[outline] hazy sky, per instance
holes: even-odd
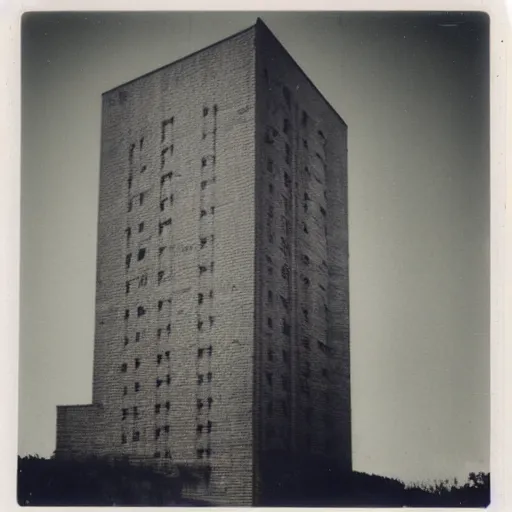
[[[465,476],[471,470],[489,470],[489,137],[488,122],[488,25],[484,15],[433,16],[396,14],[258,13],[349,125],[349,198],[354,469],[409,480]],[[22,67],[22,168],[20,396],[19,454],[50,455],[55,447],[56,404],[91,403],[101,93],[254,24],[257,14],[243,13],[35,14],[24,17]]]

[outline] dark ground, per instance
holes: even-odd
[[[18,458],[18,503],[23,506],[104,506],[127,505],[138,506],[201,506],[207,504],[181,500],[181,483],[178,478],[171,478],[150,470],[121,463],[111,465],[96,459],[78,462],[34,457]],[[281,506],[340,507],[487,507],[490,502],[490,474],[469,474],[467,482],[456,486],[443,481],[433,486],[406,487],[403,482],[385,477],[354,472],[349,475],[340,475],[328,468],[311,467],[305,473],[298,485],[291,486],[277,477],[273,479],[274,485],[266,489],[263,505]]]

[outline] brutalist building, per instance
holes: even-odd
[[[105,456],[149,464],[159,469],[193,474],[183,493],[218,505],[258,505],[273,486],[298,478],[297,469],[323,461],[351,470],[351,448],[347,186],[347,126],[268,29],[260,20],[254,26],[214,45],[103,94],[102,110],[93,404],[57,407],[57,457]]]

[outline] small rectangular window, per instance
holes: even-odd
[[[134,442],[136,442],[140,440],[140,433],[138,431],[133,433],[133,438],[132,438]]]
[[[122,420],[125,420],[127,418],[128,414],[128,410],[127,408],[123,408],[122,411]]]
[[[167,359],[169,362],[170,358],[170,351],[166,351],[165,354],[166,361]]]
[[[155,414],[159,414],[160,412],[161,406],[160,404],[156,404],[155,407]]]
[[[144,259],[146,253],[146,249],[144,248],[140,248],[138,252],[138,261],[140,261]]]
[[[139,196],[139,204],[142,205],[143,205],[144,199],[144,193],[140,193]]]
[[[137,369],[139,368],[141,363],[140,364],[140,359],[136,358],[134,364],[135,368]]]
[[[208,183],[206,180],[202,180],[200,186],[201,186],[201,190],[204,190],[206,187]]]
[[[164,271],[159,271],[158,274],[158,284],[160,284],[161,283],[164,276]]]
[[[126,444],[127,443],[127,439],[126,434],[123,433],[121,437],[121,442],[122,444]]]
[[[131,259],[131,254],[127,254],[129,255],[126,255],[125,264],[126,264],[126,268],[129,268],[130,267]]]
[[[283,122],[283,132],[287,135],[290,129],[290,124],[289,120],[285,118]]]
[[[199,293],[198,296],[198,304],[202,304],[204,299],[204,297],[202,293]]]
[[[270,318],[267,318],[267,323],[268,327],[272,329],[273,327],[273,325],[272,318],[268,317]]]
[[[145,310],[143,306],[138,306],[137,311],[137,316],[139,317],[144,315],[146,311]]]
[[[127,319],[129,318],[129,314],[130,314],[128,309],[125,310],[124,318]]]
[[[163,355],[159,354],[157,356],[157,364],[160,365],[162,360],[162,356]]]
[[[166,401],[165,406],[167,411],[171,410],[170,409],[170,401]]]
[[[142,223],[139,223],[138,230],[140,234],[144,229],[144,222],[140,222]]]
[[[199,348],[198,350],[198,354],[197,356],[198,358],[202,358],[203,356],[204,350],[203,348]]]
[[[140,384],[139,382],[135,382],[134,385],[134,391],[136,392],[140,391]]]
[[[155,431],[155,439],[158,439],[160,436],[161,430],[160,428],[156,428]]]

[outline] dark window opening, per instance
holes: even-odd
[[[203,429],[203,425],[199,424],[198,424],[196,428],[196,431],[198,435],[202,434]]]
[[[161,404],[156,404],[155,407],[155,414],[159,414],[161,409]]]
[[[124,346],[128,345],[129,341],[128,337],[124,337]]]
[[[267,323],[268,327],[272,329],[273,327],[273,323],[271,318],[270,317],[267,319]]]
[[[125,261],[126,267],[127,268],[131,267],[130,266],[131,260],[131,254],[128,254],[126,257]]]
[[[135,382],[134,385],[134,390],[135,392],[139,392],[140,390],[140,384],[139,382]]]
[[[155,431],[155,439],[158,439],[160,436],[161,430],[160,428],[156,428]]]
[[[202,180],[200,185],[201,189],[201,190],[205,190],[206,187],[208,183],[206,180]]]
[[[202,293],[199,293],[198,296],[198,304],[202,304],[203,302],[204,297]]]
[[[325,217],[326,215],[326,211],[324,207],[320,206],[320,210],[321,214]]]
[[[202,209],[200,212],[200,218],[201,218],[207,215],[207,214],[206,210]]]
[[[136,419],[138,416],[138,408],[139,407],[135,406],[133,408],[133,415]]]
[[[268,290],[268,302],[272,303],[273,301],[273,294],[271,290]]]
[[[129,318],[129,310],[127,309],[126,308],[124,318],[127,319]]]
[[[131,236],[131,228],[129,227],[127,227],[125,231],[127,239],[127,241],[129,241]]]
[[[308,228],[306,223],[303,223],[303,229],[304,233],[308,234],[309,232]]]
[[[273,194],[273,189],[274,191],[273,184],[271,183],[269,183],[269,193],[272,194]]]
[[[283,122],[283,131],[286,135],[289,132],[290,128],[290,124],[289,120],[285,118]]]
[[[171,454],[170,450],[166,450],[165,453],[165,458],[171,458]]]
[[[196,406],[198,410],[201,410],[202,409],[204,405],[201,399],[197,399]]]
[[[208,348],[208,355],[211,356],[212,356],[213,349],[211,345]]]
[[[273,172],[273,160],[269,158],[267,161],[267,171],[271,173]]]
[[[170,359],[170,351],[166,351],[165,353],[165,357],[168,362]]]
[[[162,255],[165,249],[165,247],[159,247],[159,257]]]
[[[128,280],[126,283],[126,289],[125,293],[128,294],[130,291],[130,283]]]
[[[287,264],[284,264],[282,267],[281,272],[283,279],[287,280],[288,281],[290,277],[290,270]]]
[[[284,175],[284,183],[285,187],[289,188],[291,184],[291,180],[289,174],[285,172]]]
[[[161,176],[160,181],[161,185],[163,185],[167,179],[168,180],[170,181],[172,179],[172,175],[173,175],[172,171]]]
[[[126,408],[122,409],[122,420],[125,420],[127,418],[128,414],[128,410],[129,409]]]
[[[156,387],[160,387],[163,382],[161,379],[157,378],[156,381]]]
[[[166,377],[166,384],[169,385],[170,385],[171,381],[171,378],[169,374],[167,374]]]
[[[309,313],[307,309],[303,309],[303,313],[304,319],[306,323],[309,323]]]
[[[291,330],[291,328],[289,324],[284,320],[283,319],[283,323],[282,330],[283,334],[287,336],[290,336]]]
[[[198,374],[197,377],[197,384],[200,385],[204,382],[204,376],[202,374]]]
[[[139,368],[141,363],[140,364],[140,359],[136,358],[134,364],[134,365],[136,369]]]
[[[287,143],[285,146],[285,160],[288,165],[292,164],[291,163],[291,149],[289,145]]]
[[[140,222],[142,223],[139,223],[138,229],[139,233],[143,231],[144,229],[144,222]]]
[[[200,237],[200,248],[204,248],[207,242],[207,238],[206,237],[202,237],[201,239]]]
[[[207,431],[207,433],[211,433],[212,429],[212,425],[213,426],[211,421],[209,419],[207,422],[207,427],[206,425]]]
[[[303,145],[303,147],[307,149],[308,147],[308,143],[307,139],[302,139]]]
[[[133,205],[133,201],[131,198],[128,203],[128,212],[131,212],[132,210]]]
[[[137,311],[137,316],[139,317],[144,315],[146,311],[145,310],[143,306],[138,306]]]
[[[214,318],[213,316],[209,316],[209,319],[210,327],[212,326],[214,322]]]
[[[201,161],[201,164],[202,168],[206,167],[207,163],[207,158],[205,157],[203,157]]]
[[[158,302],[158,309],[160,312],[163,306],[163,302],[164,301],[160,300]]]
[[[167,411],[168,410],[169,412],[170,408],[170,401],[166,401],[165,406]]]
[[[158,365],[161,364],[162,359],[162,355],[160,354],[158,354],[157,357],[157,363]]]
[[[323,132],[321,131],[323,130],[318,130],[318,134],[325,142],[325,136]]]
[[[131,164],[133,163],[135,147],[136,147],[135,144],[131,144],[129,150],[129,163]]]
[[[212,216],[215,212],[215,208],[213,205],[210,209]]]
[[[144,199],[144,193],[140,193],[139,196],[139,204],[142,205],[143,205]]]
[[[203,356],[204,350],[203,348],[199,348],[198,351],[197,357],[200,358],[204,357]]]
[[[144,248],[140,248],[138,252],[138,261],[140,261],[144,259],[146,253],[146,249]]]
[[[169,433],[170,429],[170,426],[168,425],[164,425],[164,431],[165,433]]]
[[[126,386],[124,386],[123,390],[123,394],[125,397],[128,393],[128,387]]]
[[[280,296],[281,302],[285,310],[288,311],[289,309],[289,300],[282,296]]]
[[[203,322],[204,321],[198,321],[197,326],[198,330],[200,331],[202,330]]]
[[[122,444],[126,444],[127,443],[127,439],[126,434],[123,433],[121,437],[121,442]]]
[[[136,442],[140,440],[140,433],[138,431],[133,433],[133,438],[132,438],[134,442]]]
[[[145,165],[144,164],[141,168],[141,173],[145,172],[147,170],[147,166]],[[143,200],[143,196],[141,193],[140,198],[141,196],[140,203],[141,205]]]
[[[303,127],[306,127],[308,125],[308,121],[309,119],[308,115],[304,110],[302,113],[301,123]]]
[[[203,117],[206,117],[208,115],[209,111],[208,107],[204,107],[203,110]]]
[[[208,403],[208,409],[211,409],[213,403],[213,399],[212,397],[208,397],[207,401]]]
[[[159,271],[158,274],[158,284],[160,284],[164,276],[164,271]]]
[[[310,279],[308,277],[304,276],[303,278],[303,282],[306,287],[310,285]]]
[[[203,458],[204,450],[205,449],[197,449],[197,457],[198,459],[202,459]]]
[[[212,372],[208,372],[207,375],[207,381],[210,382],[212,381]]]
[[[168,334],[170,334],[171,330],[171,324],[169,324],[171,323],[167,324],[166,329]]]
[[[161,235],[163,232],[163,228],[172,224],[172,218],[170,218],[164,221],[159,223],[159,234]]]
[[[161,338],[162,330],[163,329],[159,328],[157,330],[157,338],[159,339]]]
[[[161,457],[161,453],[158,451],[157,450],[154,454],[154,458],[159,458]]]

